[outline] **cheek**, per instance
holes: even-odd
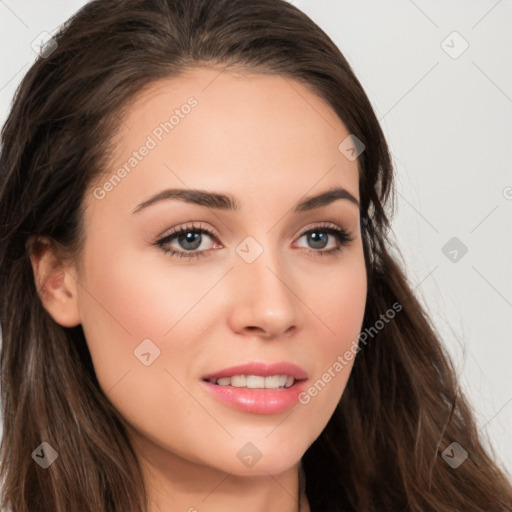
[[[200,316],[195,308],[207,289],[212,287],[219,278],[218,273],[206,272],[196,273],[176,267],[172,268],[163,258],[159,258],[159,265],[155,265],[154,254],[151,261],[146,261],[145,256],[135,251],[116,251],[116,244],[96,243],[91,242],[87,250],[79,300],[82,325],[98,378],[104,389],[109,389],[118,378],[131,368],[136,369],[141,365],[134,352],[144,340],[150,339],[161,352],[156,362],[161,366],[169,356],[167,348],[172,347],[172,359],[181,352],[191,354],[194,350],[194,334],[200,331],[200,321],[208,318],[203,309]],[[179,337],[180,343],[175,342]]]
[[[311,309],[321,320],[314,325],[318,334],[314,351],[314,356],[316,361],[314,377],[300,397],[297,409],[306,418],[315,418],[315,421],[305,421],[311,443],[319,435],[329,420],[342,396],[351,373],[358,349],[359,336],[361,331],[367,295],[367,279],[362,250],[355,251],[334,270],[327,271],[324,281],[325,285],[317,289],[317,293],[311,294]]]
[[[340,342],[349,338],[357,337],[361,328],[366,300],[366,274],[361,272],[344,273],[340,280],[339,284],[331,280],[329,288],[325,292],[322,297],[318,297],[319,311],[323,312],[322,318],[327,326],[335,333],[334,338]]]
[[[323,338],[325,345],[325,353],[332,357],[333,351],[337,353],[346,350],[353,340],[357,341],[362,325],[367,295],[367,279],[362,246],[358,246],[353,252],[346,254],[346,258],[340,260],[340,264],[336,268],[327,271],[323,281],[325,283],[320,292],[313,295],[315,302],[315,311],[323,321],[326,334]]]

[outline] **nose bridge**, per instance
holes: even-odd
[[[246,237],[236,248],[237,255],[234,273],[235,284],[234,297],[234,307],[237,312],[238,328],[253,327],[259,327],[273,335],[283,332],[298,322],[298,305],[289,273],[285,271],[286,266],[281,249],[272,241],[273,237],[268,235],[258,235],[259,240],[251,236]]]

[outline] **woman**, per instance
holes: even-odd
[[[512,510],[512,490],[503,472],[482,447],[469,404],[459,389],[451,362],[391,251],[387,206],[392,190],[392,166],[386,142],[367,97],[339,49],[308,17],[283,0],[198,0],[103,0],[90,2],[71,19],[23,79],[2,134],[0,201],[1,229],[1,378],[4,433],[1,446],[2,504],[15,512],[56,511],[333,511],[495,511]]]

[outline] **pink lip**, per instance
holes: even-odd
[[[249,362],[251,363],[234,366],[203,376],[202,379],[205,380],[216,379],[224,377],[230,377],[236,375],[257,375],[262,376],[285,375],[292,376],[297,380],[307,379],[308,375],[304,369],[292,363],[282,362],[272,364],[268,364],[257,362]]]
[[[307,380],[296,381],[290,388],[272,389],[261,389],[239,388],[231,386],[222,386],[205,381],[201,381],[201,385],[218,400],[236,409],[250,413],[265,414],[274,414],[282,412],[295,405],[301,392],[303,392],[306,386]]]
[[[220,401],[234,408],[247,412],[261,414],[274,414],[285,411],[297,403],[299,394],[304,391],[308,375],[304,369],[292,363],[283,362],[271,364],[252,362],[247,364],[234,366],[204,376],[201,383],[207,391]],[[284,375],[293,376],[296,380],[290,388],[270,389],[239,388],[232,386],[221,386],[207,381],[234,375],[256,375],[263,376]]]

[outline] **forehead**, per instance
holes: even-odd
[[[109,187],[108,202],[123,201],[135,206],[145,197],[167,187],[194,188],[230,191],[234,196],[280,198],[285,192],[295,204],[301,196],[339,185],[343,186],[358,198],[358,161],[349,161],[338,147],[349,135],[348,130],[327,102],[315,94],[306,86],[286,76],[227,71],[220,68],[198,67],[188,70],[181,75],[153,83],[138,95],[125,109],[115,140],[115,149],[103,182],[123,168],[121,182]]]

